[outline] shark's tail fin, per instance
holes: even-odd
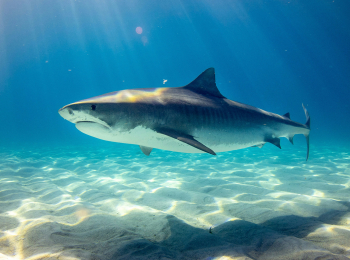
[[[309,130],[310,128],[310,117],[308,112],[304,105],[302,104],[305,114],[306,118],[306,120],[305,127],[306,125]],[[306,161],[308,160],[309,156],[309,132],[306,134],[304,134],[305,138],[306,138],[307,146],[307,152]]]

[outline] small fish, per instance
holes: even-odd
[[[309,156],[310,117],[303,104],[303,108],[306,116],[306,123],[302,124],[291,120],[290,114],[280,115],[265,111],[258,108],[227,99],[220,93],[216,85],[214,68],[209,68],[188,85],[182,87],[164,88],[147,88],[122,90],[79,101],[65,106],[59,110],[59,114],[65,119],[75,124],[77,129],[86,134],[107,141],[139,145],[143,153],[148,156],[153,148],[186,153],[208,153],[213,155],[217,153],[251,147],[261,147],[266,143],[271,143],[280,148],[280,137],[286,137],[293,145],[293,137],[297,134],[302,134],[306,137],[307,145],[306,161]]]

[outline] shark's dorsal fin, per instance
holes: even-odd
[[[197,78],[187,85],[182,88],[188,89],[199,94],[208,95],[208,94],[216,97],[223,98],[225,97],[220,93],[220,92],[217,87],[215,81],[215,72],[214,68],[209,68],[200,74]]]

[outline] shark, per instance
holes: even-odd
[[[82,100],[65,106],[59,109],[59,114],[65,119],[75,124],[76,128],[83,133],[107,141],[139,145],[143,153],[148,156],[154,148],[183,153],[207,153],[213,155],[223,152],[251,147],[263,147],[266,143],[270,143],[281,149],[280,138],[285,136],[293,145],[293,137],[299,133],[306,137],[307,148],[306,161],[309,157],[310,116],[304,105],[302,104],[306,117],[306,123],[302,124],[291,120],[289,113],[280,115],[228,99],[221,94],[216,85],[214,68],[208,68],[189,84],[181,87],[125,89]]]

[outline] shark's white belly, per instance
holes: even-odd
[[[96,138],[108,141],[115,142],[140,145],[164,150],[187,153],[204,153],[204,152],[178,140],[156,132],[150,129],[139,126],[127,132],[122,132],[108,128],[98,123],[86,122],[81,122],[76,124],[77,129],[86,134]],[[194,138],[198,141],[209,147],[211,149],[216,153],[240,149],[252,146],[260,143],[260,140],[251,140],[250,142],[240,143],[229,142],[222,133],[217,133],[213,132],[210,134],[204,135],[199,132],[197,137],[196,133]]]

